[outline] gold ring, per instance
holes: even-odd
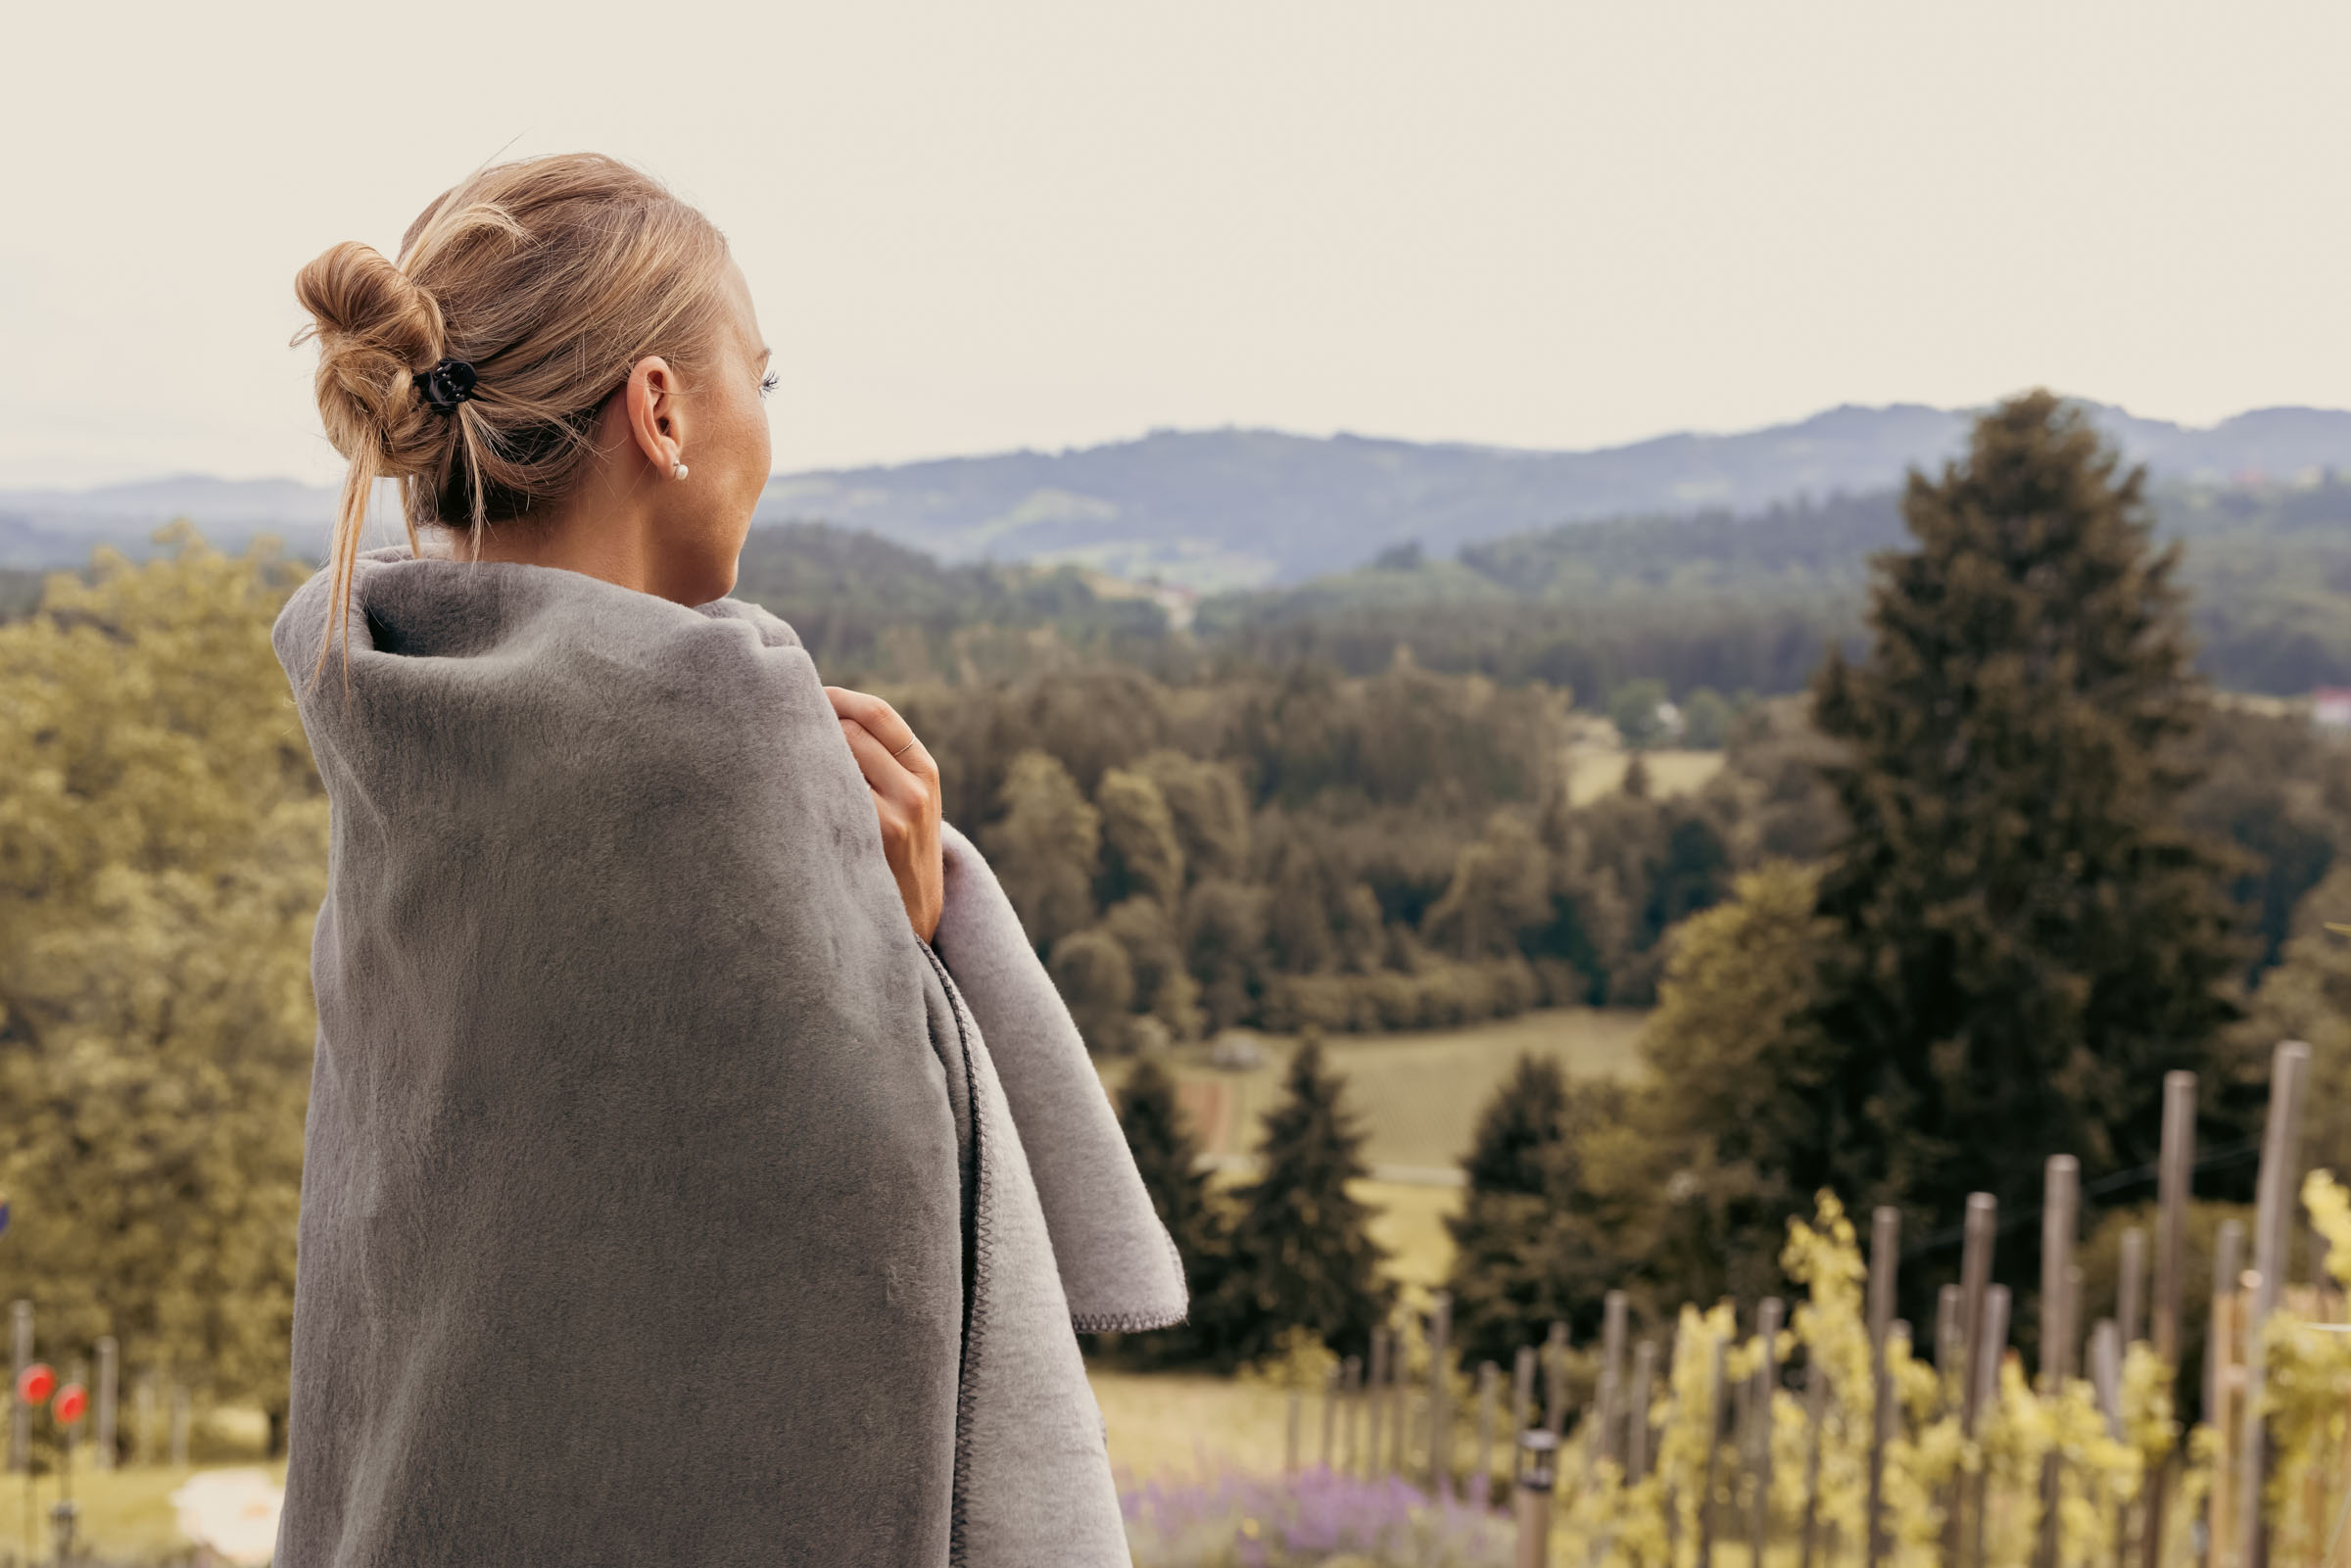
[[[891,752],[893,759],[903,754],[904,750],[911,749],[919,737],[910,737],[909,741],[902,746]]]

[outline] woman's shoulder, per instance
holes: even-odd
[[[696,607],[696,612],[709,619],[744,624],[753,629],[763,646],[802,648],[803,644],[796,632],[786,622],[759,604],[728,596]]]
[[[404,548],[365,552],[353,565],[348,628],[336,628],[330,646],[325,617],[333,589],[322,571],[290,598],[275,627],[276,647],[297,691],[347,687],[356,697],[442,691],[471,707],[504,707],[510,712],[549,707],[663,708],[676,718],[790,707],[822,708],[821,684],[798,638],[787,624],[755,604],[727,597],[691,607],[580,573],[542,566],[412,556]]]
[[[543,652],[558,648],[628,648],[644,653],[681,641],[745,648],[802,648],[799,637],[789,625],[757,604],[728,596],[691,607],[577,571],[532,564],[416,556],[403,546],[361,552],[353,562],[349,594],[351,650],[410,658],[475,658],[525,641]],[[323,568],[294,592],[277,617],[273,641],[290,669],[298,659],[314,660],[329,632],[326,615],[334,596],[333,573]]]

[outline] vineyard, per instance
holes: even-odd
[[[2289,1042],[2275,1057],[2255,1227],[2224,1223],[2217,1244],[2202,1371],[2204,1419],[2185,1431],[2176,1413],[2188,1204],[2195,1166],[2192,1073],[2167,1076],[2158,1224],[2125,1235],[2118,1299],[2090,1322],[2075,1252],[2081,1195],[2077,1162],[2061,1154],[2046,1162],[2035,1340],[2044,1349],[2030,1376],[2011,1316],[2028,1293],[1991,1278],[1997,1210],[1988,1194],[1969,1204],[1960,1282],[1943,1287],[1924,1330],[1895,1317],[1901,1251],[1899,1211],[1872,1213],[1867,1247],[1834,1194],[1790,1223],[1781,1264],[1801,1298],[1682,1307],[1667,1344],[1628,1342],[1625,1293],[1611,1293],[1599,1344],[1572,1348],[1562,1324],[1503,1368],[1454,1364],[1445,1297],[1394,1314],[1364,1358],[1335,1359],[1303,1335],[1266,1375],[1288,1386],[1285,1486],[1230,1479],[1206,1489],[1142,1487],[1128,1497],[1138,1563],[1513,1562],[1697,1568],[1725,1563],[2167,1568],[2339,1563],[2351,1495],[2351,1191],[2323,1169],[2294,1180],[2309,1049]],[[2289,1285],[2283,1275],[2298,1207],[2316,1241],[2312,1280]]]

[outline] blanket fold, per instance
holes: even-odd
[[[1012,1117],[1029,1141],[1031,1166],[1075,1325],[1081,1332],[1135,1332],[1180,1323],[1189,1307],[1185,1283],[1173,1242],[1159,1222],[1140,1223],[1152,1207],[1078,1030],[992,871],[967,837],[949,826],[945,832],[946,903],[934,945],[957,980],[992,1052]]]
[[[327,577],[296,593],[274,631],[332,806],[330,877],[312,950],[319,1030],[306,1141],[282,1565],[968,1564],[1125,1562],[1107,1463],[1072,1328],[1110,1316],[1181,1314],[1183,1286],[1107,1110],[1066,1023],[1003,951],[1019,932],[978,855],[960,840],[936,955],[913,936],[884,860],[871,802],[805,651],[774,616],[729,599],[693,609],[553,568],[410,559],[404,548],[363,555],[355,576],[349,670],[335,648],[317,679]]]

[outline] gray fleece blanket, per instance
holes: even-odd
[[[933,946],[914,937],[883,858],[873,807],[807,655],[781,621],[733,599],[692,609],[552,568],[411,559],[400,548],[362,556],[356,578],[348,682],[338,652],[314,684],[327,578],[297,592],[274,632],[332,807],[330,877],[312,952],[319,1020],[300,1220],[288,1480],[278,1568],[712,1565],[1123,1565],[1128,1553],[1076,1332],[1178,1321],[1184,1283],[1072,1025],[984,861],[950,832],[946,911]]]

